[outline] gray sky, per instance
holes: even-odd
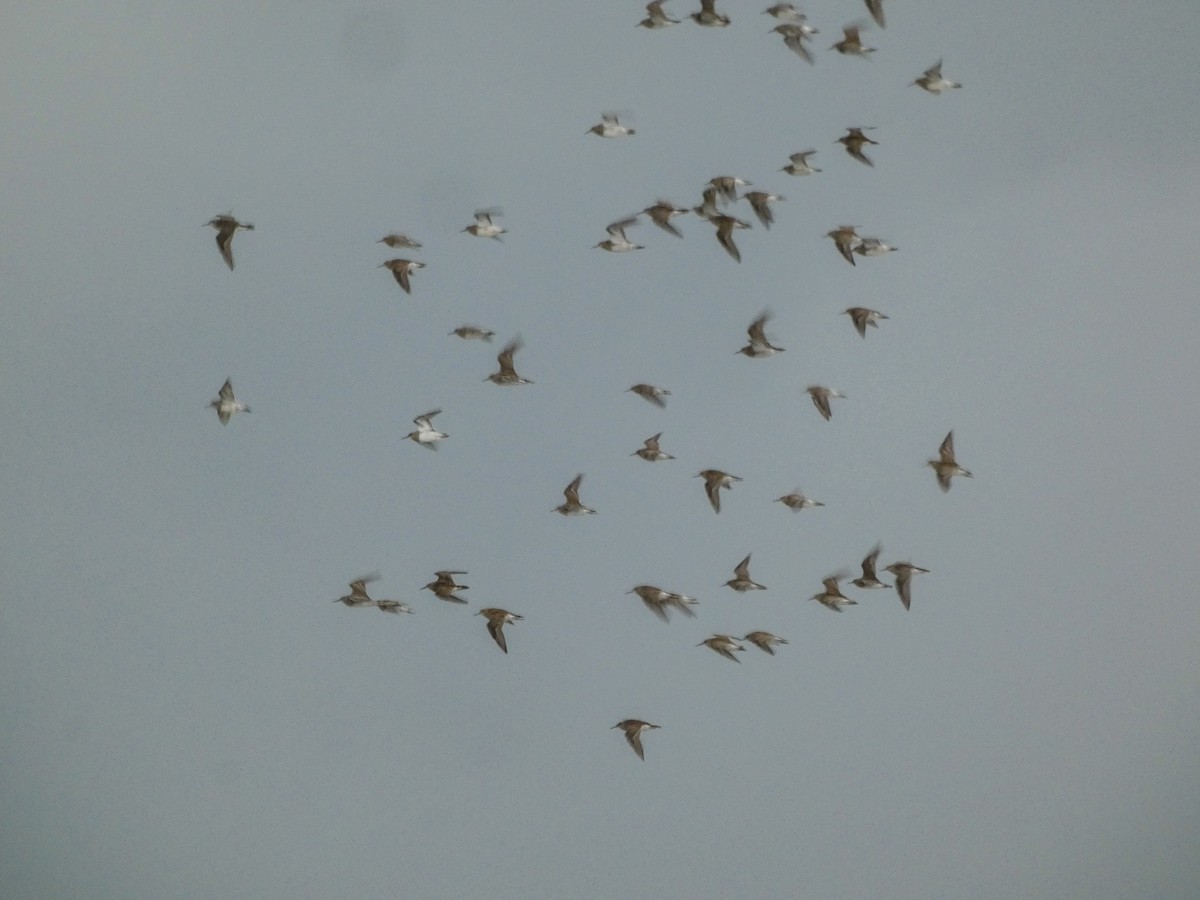
[[[412,3],[8,4],[0,34],[0,359],[3,466],[0,500],[0,885],[6,898],[587,897],[1190,898],[1200,894],[1197,551],[1197,264],[1200,10],[1192,3],[888,2],[889,28],[865,31],[871,62],[824,51],[865,9],[858,0],[801,3],[819,30],[813,67],[786,51],[760,1],[722,0],[731,28],[697,28],[691,0],[669,0],[678,27],[647,33],[639,3]],[[783,195],[773,228],[738,232],[739,266],[692,215],[681,242],[646,223],[629,232],[646,250],[618,255],[593,249],[608,223],[665,197],[690,205],[717,174],[736,174]],[[891,591],[848,592],[862,602],[839,617],[807,600],[831,571],[852,566],[880,539],[884,558],[922,564],[908,614]],[[750,647],[738,666],[695,644],[710,634],[762,628],[791,640],[773,659]],[[662,624],[625,591],[644,581],[698,597],[697,618]],[[410,602],[417,614],[394,618],[332,604],[354,576],[380,570],[372,595]],[[373,242],[392,229],[424,241],[410,297],[377,264],[395,254]],[[848,222],[902,250],[849,268],[823,234]],[[924,464],[950,427],[971,478],[943,496]],[[467,569],[469,607],[446,605],[419,589],[437,568]],[[227,210],[258,227],[236,236],[231,274],[202,223]],[[403,440],[414,415],[438,406],[448,439],[436,456]],[[485,384],[502,341],[519,333],[522,389]],[[734,355],[761,310],[784,353],[761,361]],[[834,141],[851,125],[876,126],[873,170],[850,159]],[[523,615],[502,655],[474,611],[496,605]],[[227,376],[253,411],[221,427],[207,404]],[[711,466],[743,476],[714,516],[695,472]],[[624,141],[584,134],[605,109],[631,110],[638,134]],[[938,58],[965,89],[934,98],[908,84]],[[460,234],[482,206],[503,206],[504,244]],[[658,723],[640,763],[611,725],[630,716]],[[578,472],[594,516],[565,520],[549,512]],[[720,586],[749,551],[764,591],[740,596]],[[840,311],[857,304],[891,316],[863,342]],[[815,382],[847,393],[824,423],[802,390]],[[813,147],[821,175],[796,179],[778,171],[790,153]],[[628,455],[657,431],[678,460],[650,465]],[[828,506],[792,515],[772,500],[798,486]],[[674,391],[664,411],[623,391],[642,380]],[[463,321],[497,330],[492,346],[446,336]]]

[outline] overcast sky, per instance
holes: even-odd
[[[705,30],[688,19],[699,0],[668,0],[677,27],[647,32],[638,2],[415,2],[5,3],[0,31],[0,455],[0,890],[6,898],[509,898],[554,897],[1190,898],[1200,895],[1200,616],[1193,565],[1199,541],[1198,409],[1200,12],[1193,0],[976,3],[886,0],[889,27],[864,30],[870,61],[827,52],[843,24],[867,17],[862,0],[811,0],[815,66],[787,51],[761,1],[719,0],[732,26]],[[645,250],[613,255],[594,248],[609,223],[663,198],[694,206],[707,179],[730,173],[783,196],[768,232],[739,201],[738,265],[693,214],[677,219],[683,241],[644,222],[628,232]],[[844,590],[860,603],[839,616],[808,600],[828,574],[853,567],[880,540],[882,561],[922,565],[907,613],[893,591]],[[697,598],[696,618],[659,622],[628,589],[647,582]],[[844,223],[901,249],[848,267],[824,233]],[[736,665],[697,643],[757,628],[789,639],[773,658],[749,645]],[[407,601],[415,615],[388,616],[331,602],[373,570],[372,596]],[[966,477],[943,495],[925,464],[951,427]],[[437,569],[466,569],[468,606],[449,605],[420,590]],[[203,223],[225,211],[257,226],[236,236],[231,273]],[[436,455],[403,439],[417,414],[437,407],[447,438]],[[486,384],[503,342],[519,334],[522,388]],[[782,354],[756,361],[736,354],[761,311]],[[488,605],[520,613],[503,655],[474,613]],[[694,474],[708,467],[742,476],[714,515]],[[227,376],[251,411],[222,426],[207,405]],[[502,207],[503,244],[462,234],[477,207]],[[910,83],[939,58],[963,88],[933,97]],[[612,141],[586,133],[606,109],[626,111],[637,135]],[[873,126],[870,169],[834,143],[849,126]],[[612,725],[628,717],[655,722],[640,762]],[[398,254],[425,262],[406,296],[379,263]],[[764,591],[739,595],[721,586],[748,552]],[[551,514],[576,473],[594,517]],[[890,316],[861,340],[842,309],[870,306]],[[779,171],[791,153],[812,148],[820,174],[798,179]],[[845,392],[824,422],[803,390],[813,383]],[[629,455],[657,431],[675,460],[651,464]],[[773,499],[798,487],[827,505],[793,514]],[[673,391],[664,410],[624,391],[640,381]],[[391,251],[375,241],[395,229],[421,240],[421,251]],[[497,331],[492,345],[448,336],[468,321]]]

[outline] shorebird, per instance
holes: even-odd
[[[374,573],[355,580],[348,584],[352,592],[333,601],[342,603],[348,607],[357,608],[376,605],[376,601],[369,597],[365,586],[379,579],[378,573]]]
[[[747,329],[749,344],[736,352],[754,359],[769,357],[778,352],[783,352],[785,348],[776,347],[769,342],[765,335],[764,326],[771,316],[770,312],[764,312],[754,320]]]
[[[717,204],[718,189],[710,185],[702,191],[702,201],[700,205],[692,208],[692,211],[700,218],[711,222],[716,217],[721,215],[720,210]]]
[[[628,240],[625,234],[625,229],[637,224],[637,217],[633,216],[614,222],[607,226],[606,230],[610,237],[596,244],[593,248],[599,248],[611,252],[623,252],[645,248]]]
[[[742,478],[730,474],[716,469],[705,469],[693,477],[702,477],[705,481],[705,490],[711,505],[716,513],[720,513],[720,497],[719,492],[721,488],[731,489],[732,482],[736,481],[741,482]]]
[[[733,202],[737,200],[737,188],[752,186],[752,183],[737,176],[717,176],[710,180],[706,186],[715,189],[724,202]]]
[[[798,23],[806,20],[806,16],[802,13],[791,3],[778,3],[764,10],[763,14],[770,15],[783,22],[787,22]]]
[[[512,624],[524,617],[499,608],[483,608],[474,615],[483,615],[487,621],[487,628],[489,633],[504,653],[508,652],[503,628],[504,624]]]
[[[435,572],[436,579],[421,588],[430,590],[440,599],[462,604],[468,603],[466,600],[455,595],[455,591],[466,590],[470,587],[455,583],[454,575],[467,574],[464,570],[439,570]]]
[[[436,409],[417,416],[413,422],[418,428],[406,435],[406,439],[411,439],[416,443],[435,451],[438,449],[436,442],[445,439],[448,435],[437,430],[431,424],[431,419],[441,413],[442,409]]]
[[[731,636],[723,634],[715,634],[695,646],[706,646],[725,658],[741,663],[739,659],[733,655],[734,651],[740,652],[745,650],[745,647],[735,641]]]
[[[774,646],[779,645],[785,645],[789,643],[786,639],[777,636],[767,631],[754,631],[745,635],[742,639],[752,643],[760,649],[772,656],[775,656]]]
[[[845,310],[843,314],[849,315],[857,332],[865,339],[867,326],[878,328],[877,321],[881,319],[887,320],[889,317],[877,311],[862,307],[853,307]]]
[[[868,54],[875,52],[876,48],[864,46],[861,41],[860,33],[861,29],[860,23],[843,26],[843,39],[833,45],[828,49],[835,49],[843,55],[856,55],[866,59],[870,58]]]
[[[862,561],[861,565],[862,573],[861,577],[854,579],[851,583],[860,588],[867,589],[887,588],[889,586],[877,579],[876,570],[876,563],[881,550],[881,545],[877,544]]]
[[[853,248],[857,245],[860,239],[856,233],[856,226],[843,225],[827,233],[826,237],[832,238],[837,249],[844,259],[852,265],[856,265],[853,252]]]
[[[641,739],[641,735],[645,730],[657,729],[661,727],[641,720],[633,719],[626,719],[614,725],[613,729],[622,729],[629,744],[640,759],[644,760],[644,753]]]
[[[389,247],[395,248],[422,249],[422,244],[406,235],[399,233],[391,233],[380,239],[377,243],[382,243]]]
[[[636,133],[635,129],[622,125],[619,121],[618,114],[614,112],[604,112],[602,116],[602,121],[588,129],[587,133],[592,133],[604,138],[613,138],[631,136]]]
[[[463,232],[469,233],[477,237],[490,238],[501,241],[500,235],[507,233],[506,229],[494,224],[491,217],[501,215],[501,210],[497,208],[478,210],[474,214],[476,222],[464,228]]]
[[[496,332],[468,324],[463,324],[448,334],[452,336],[457,336],[465,340],[479,340],[490,343]]]
[[[564,516],[574,516],[590,514],[595,514],[596,511],[582,504],[579,499],[578,493],[580,485],[584,476],[581,474],[576,476],[564,490],[565,502],[552,510]]]
[[[658,199],[654,205],[644,209],[643,213],[648,216],[653,223],[674,236],[682,238],[682,234],[669,220],[674,217],[685,214],[690,211],[685,208],[678,208],[668,200]]]
[[[506,345],[498,356],[500,370],[483,379],[499,385],[508,385],[531,384],[532,382],[518,375],[515,370],[513,360],[514,355],[523,345],[519,338],[515,338]]]
[[[675,20],[668,17],[662,9],[665,0],[654,0],[646,6],[648,16],[637,25],[651,30],[664,28],[674,24],[679,24],[679,20]]]
[[[216,409],[219,420],[223,426],[227,424],[233,414],[239,412],[251,413],[250,407],[236,401],[230,379],[226,379],[219,391],[219,397],[210,402],[209,407]]]
[[[231,244],[234,234],[239,229],[254,230],[255,225],[248,223],[240,223],[230,213],[216,216],[207,223],[205,227],[211,226],[217,230],[216,242],[222,257],[231,271],[234,269],[234,261],[232,253]]]
[[[841,398],[845,400],[846,396],[838,391],[827,387],[814,385],[809,387],[805,390],[810,394],[814,405],[825,420],[831,420],[830,398]]]
[[[404,613],[413,613],[412,608],[406,604],[395,600],[379,600],[374,603],[380,611],[384,612],[397,614]]]
[[[937,95],[948,89],[961,88],[962,84],[943,78],[941,70],[943,61],[939,59],[936,64],[925,71],[922,76],[911,82],[930,93]]]
[[[951,486],[951,480],[953,476],[958,475],[968,477],[973,477],[972,473],[959,465],[956,461],[954,448],[953,431],[951,430],[946,436],[939,448],[939,458],[935,460],[929,460],[926,464],[934,469],[939,487],[944,492],[948,492]]]
[[[895,589],[906,612],[910,609],[911,601],[911,580],[914,574],[921,573],[926,573],[930,571],[907,562],[898,562],[888,565],[885,570],[895,575]]]
[[[724,585],[740,593],[756,590],[766,590],[765,586],[754,581],[749,574],[749,565],[752,554],[748,554],[734,569],[735,577],[728,581]]]
[[[640,383],[632,386],[625,392],[632,392],[642,397],[651,403],[661,408],[665,408],[666,402],[663,398],[672,394],[669,390],[664,389],[645,383]]]
[[[781,502],[787,507],[794,512],[798,512],[804,509],[825,506],[823,502],[814,500],[804,495],[797,487],[792,493],[784,495],[776,499],[774,502]]]
[[[861,256],[867,257],[883,256],[900,248],[888,244],[879,238],[869,237],[862,237],[857,245],[854,247],[853,252]]]
[[[669,460],[675,459],[675,457],[662,451],[659,446],[659,440],[662,434],[661,432],[649,438],[644,441],[644,446],[631,454],[650,462]]]
[[[844,572],[827,577],[823,580],[824,590],[809,599],[816,600],[828,608],[836,612],[843,612],[842,607],[850,605],[857,605],[857,601],[848,598],[840,592],[839,581],[846,576]]]
[[[406,293],[411,294],[410,276],[413,271],[425,267],[424,263],[416,261],[396,258],[381,263],[378,267],[386,267],[391,271],[397,282]]]
[[[688,596],[665,590],[655,586],[642,584],[636,586],[625,594],[636,594],[648,609],[665,622],[669,622],[669,609],[673,608],[678,610],[689,617],[695,617],[695,612],[689,607],[698,603],[696,599]]]
[[[811,39],[811,35],[818,32],[807,25],[792,22],[788,22],[776,26],[772,29],[772,33],[779,33],[782,37],[786,46],[808,63],[814,64],[815,60],[805,42]]]
[[[873,127],[849,127],[846,134],[836,141],[843,144],[848,154],[865,165],[873,167],[874,163],[870,158],[866,156],[862,149],[864,145],[878,145],[878,142],[872,140],[864,134],[864,130],[873,130]]]
[[[818,151],[809,149],[805,151],[794,153],[789,156],[790,161],[788,165],[781,168],[780,170],[794,176],[803,176],[821,172],[821,170],[810,165],[807,159]]]
[[[728,17],[716,12],[714,8],[716,0],[701,0],[701,10],[691,14],[691,18],[700,25],[708,27],[726,27],[731,23]]]
[[[868,11],[880,28],[886,28],[886,23],[883,8],[883,0],[865,0]]]
[[[786,197],[763,191],[752,191],[744,194],[742,198],[748,200],[753,210],[765,229],[769,229],[774,220],[773,213],[769,206],[770,202],[785,201]]]
[[[750,228],[749,223],[731,216],[718,214],[708,219],[716,228],[716,235],[719,242],[734,260],[741,263],[741,255],[732,238],[733,229],[745,229]]]

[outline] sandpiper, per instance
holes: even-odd
[[[911,600],[911,578],[918,573],[926,573],[930,571],[907,562],[899,562],[888,565],[885,569],[895,576],[895,587],[905,611],[910,610]]]
[[[435,451],[438,449],[437,442],[446,439],[448,435],[437,430],[431,424],[431,419],[441,413],[442,409],[436,409],[417,416],[413,421],[417,429],[404,436],[420,445]]]
[[[390,233],[376,242],[382,243],[389,247],[394,248],[421,249],[423,244],[401,233]]]
[[[436,579],[421,588],[430,590],[440,599],[455,603],[466,604],[466,600],[455,595],[455,591],[469,589],[469,586],[455,583],[454,575],[467,573],[461,570],[439,570],[435,572]]]
[[[721,215],[717,202],[718,189],[710,185],[702,191],[702,200],[701,204],[692,208],[692,211],[700,218],[711,222],[716,217]]]
[[[765,335],[764,326],[771,316],[770,312],[764,312],[754,320],[747,329],[749,344],[736,352],[754,359],[769,357],[778,352],[783,352],[785,348],[778,347],[771,344]]]
[[[513,360],[514,355],[523,345],[520,338],[513,338],[502,350],[498,357],[500,370],[488,376],[484,380],[500,385],[508,385],[531,384],[532,382],[518,375],[515,370]]]
[[[776,26],[772,29],[772,33],[778,33],[782,36],[786,46],[808,63],[814,64],[815,60],[805,42],[811,39],[811,35],[817,33],[815,29],[802,24],[788,22]]]
[[[764,10],[763,14],[770,15],[783,22],[788,22],[797,23],[805,21],[806,16],[802,13],[791,3],[778,3]]]
[[[719,492],[722,487],[730,489],[734,481],[740,481],[744,479],[719,470],[706,468],[693,477],[702,477],[705,481],[705,490],[711,505],[716,513],[720,513],[720,497]]]
[[[972,473],[959,465],[956,461],[954,448],[953,429],[946,436],[939,448],[939,458],[935,460],[929,460],[926,464],[934,469],[939,487],[944,492],[948,492],[951,486],[951,480],[953,476],[958,475],[968,477],[973,477]]]
[[[612,223],[607,226],[606,230],[610,237],[593,246],[611,252],[625,252],[645,248],[628,240],[624,230],[638,223],[635,215]]]
[[[724,585],[740,593],[756,590],[766,590],[765,586],[754,581],[749,574],[749,566],[752,553],[747,555],[734,569],[735,577],[728,581]]]
[[[665,408],[666,402],[663,398],[672,394],[669,390],[664,389],[645,383],[640,383],[632,386],[625,391],[632,392],[642,397],[651,403],[661,408]]]
[[[775,656],[774,646],[781,645],[785,645],[789,643],[786,639],[777,636],[769,632],[760,630],[751,632],[745,635],[742,639],[752,643],[759,648],[770,655]]]
[[[941,70],[943,61],[939,59],[935,65],[926,70],[921,77],[914,80],[913,84],[918,86],[931,93],[937,95],[948,89],[961,88],[962,84],[943,78]]]
[[[616,112],[604,112],[602,116],[602,121],[591,127],[586,133],[592,133],[604,138],[613,138],[631,136],[636,133],[635,129],[622,125]]]
[[[860,33],[862,24],[851,24],[843,27],[843,39],[833,45],[828,49],[835,49],[843,55],[857,55],[865,59],[869,59],[869,54],[875,52],[876,48],[864,46],[861,41]]]
[[[669,201],[660,199],[653,205],[644,209],[643,213],[649,217],[653,223],[674,236],[682,238],[682,234],[669,220],[674,217],[685,214],[691,210],[677,207]]]
[[[412,260],[396,258],[381,263],[378,267],[386,267],[391,271],[400,287],[407,293],[411,294],[410,276],[413,271],[425,267],[424,263]]]
[[[639,758],[644,760],[644,753],[641,738],[642,731],[660,728],[660,726],[636,719],[626,719],[616,724],[611,728],[623,730],[627,741]]]
[[[404,613],[414,613],[413,609],[408,605],[402,602],[394,600],[378,600],[374,603],[380,611],[384,612],[397,614]]]
[[[853,307],[844,310],[843,314],[849,315],[857,332],[865,339],[867,326],[878,328],[877,321],[881,319],[887,320],[889,317],[877,311],[862,307]]]
[[[868,11],[880,28],[886,28],[886,23],[883,8],[883,0],[865,0]]]
[[[348,607],[359,608],[376,605],[376,601],[369,597],[365,586],[379,579],[379,573],[373,573],[352,581],[349,585],[352,592],[333,601],[342,603]]]
[[[882,256],[899,249],[898,247],[888,244],[881,239],[873,237],[862,237],[859,242],[854,248],[853,252],[864,257],[869,257]]]
[[[487,630],[504,653],[508,652],[503,626],[523,619],[524,617],[499,608],[483,608],[474,615],[483,615],[487,620]]]
[[[749,202],[754,212],[765,228],[769,229],[774,220],[773,213],[769,206],[770,202],[785,201],[786,197],[763,191],[752,191],[744,194],[743,198]]]
[[[734,202],[737,198],[737,188],[752,186],[752,183],[737,176],[716,176],[707,183],[708,187],[714,188],[725,202]]]
[[[578,493],[584,474],[578,474],[563,491],[565,502],[552,510],[564,516],[574,516],[590,514],[595,514],[595,510],[584,505],[580,502]]]
[[[822,170],[814,167],[809,164],[808,159],[818,151],[810,149],[805,151],[794,153],[789,156],[790,161],[788,165],[781,168],[780,170],[794,176],[803,176],[821,172]]]
[[[861,577],[854,579],[851,583],[860,588],[867,589],[887,588],[889,586],[877,579],[876,570],[876,563],[881,550],[881,546],[878,542],[862,561],[861,565],[862,573]]]
[[[637,24],[639,26],[651,30],[664,28],[674,24],[679,24],[679,20],[675,20],[668,17],[662,9],[665,0],[654,0],[646,5],[647,17]]]
[[[809,599],[816,600],[828,608],[836,612],[843,612],[842,607],[850,605],[857,605],[857,601],[848,598],[840,592],[839,581],[846,577],[844,572],[829,576],[823,580],[824,590]]]
[[[707,27],[727,27],[730,23],[730,18],[715,11],[715,4],[716,0],[701,0],[701,10],[691,14],[691,18],[700,25]]]
[[[793,492],[777,498],[774,502],[780,502],[794,512],[798,512],[804,509],[822,507],[826,504],[808,497],[797,487]]]
[[[734,260],[741,263],[741,255],[732,238],[733,229],[747,229],[751,227],[749,223],[732,216],[722,214],[718,214],[708,219],[716,228],[716,235],[719,242]]]
[[[731,636],[723,634],[715,634],[695,646],[706,646],[725,658],[741,663],[732,653],[744,651],[745,647],[735,641]]]
[[[825,420],[829,421],[831,417],[830,398],[847,398],[844,394],[835,389],[817,385],[809,386],[806,390],[810,395],[814,405]]]
[[[479,340],[490,343],[496,332],[468,324],[463,324],[448,334],[451,336],[457,336],[465,340]]]
[[[234,269],[234,261],[232,253],[231,244],[234,234],[239,229],[254,230],[255,225],[248,223],[240,223],[230,213],[216,216],[207,223],[205,227],[211,226],[217,230],[216,242],[222,257],[231,271]]]
[[[873,127],[849,127],[846,134],[836,141],[844,145],[847,154],[866,165],[873,167],[874,163],[870,158],[866,156],[862,149],[865,144],[878,145],[878,143],[865,135],[864,130],[873,130]]]
[[[832,238],[837,249],[844,259],[852,265],[856,265],[853,252],[853,248],[857,245],[860,239],[856,233],[856,226],[843,225],[827,233],[826,237]]]
[[[210,402],[209,407],[216,409],[219,420],[223,426],[227,424],[233,414],[239,412],[251,413],[250,407],[236,401],[230,379],[227,379],[219,390],[219,397]]]
[[[676,459],[673,455],[668,454],[661,450],[659,446],[659,440],[662,434],[661,432],[649,438],[644,441],[644,446],[631,454],[650,462],[669,460]]]
[[[475,223],[464,228],[463,232],[469,233],[477,237],[490,238],[501,241],[500,235],[507,233],[505,229],[493,223],[492,216],[499,216],[502,212],[498,207],[484,210],[476,210],[475,215]]]
[[[625,594],[635,594],[643,601],[644,605],[665,622],[669,622],[669,609],[673,608],[678,610],[689,617],[695,618],[695,612],[689,607],[698,603],[696,599],[685,595],[665,590],[655,586],[642,584],[636,586]]]

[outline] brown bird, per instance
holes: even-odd
[[[865,135],[864,130],[873,130],[873,127],[851,127],[847,129],[847,134],[838,139],[837,142],[843,144],[848,154],[852,157],[866,165],[873,167],[874,163],[870,158],[866,156],[862,149],[864,145],[878,145],[878,142],[874,141]]]
[[[520,338],[513,338],[502,350],[498,356],[499,370],[483,379],[499,385],[508,385],[531,384],[532,382],[518,375],[514,367],[513,356],[523,345]]]
[[[771,344],[765,335],[765,325],[771,317],[770,311],[761,313],[748,327],[747,332],[750,343],[736,352],[754,359],[769,357],[778,352],[783,352],[785,348],[781,348]]]
[[[685,214],[690,210],[676,207],[670,201],[659,199],[654,205],[644,209],[643,213],[650,218],[653,223],[674,236],[682,238],[682,233],[669,221],[674,217]]]
[[[743,646],[737,643],[731,636],[722,634],[715,634],[695,646],[706,646],[727,659],[740,663],[740,659],[733,655],[733,652],[740,652],[746,650]]]
[[[662,432],[661,432],[649,438],[644,441],[644,446],[631,454],[650,462],[662,461],[675,459],[675,457],[666,453],[660,449],[659,442]]]
[[[863,559],[861,565],[862,573],[861,577],[854,579],[851,583],[862,589],[870,589],[885,588],[889,586],[877,579],[876,570],[876,563],[881,551],[881,545],[877,543],[867,556]]]
[[[727,27],[730,23],[730,19],[726,16],[716,12],[714,7],[716,0],[701,0],[701,11],[690,14],[692,19],[700,25],[708,27]]]
[[[392,273],[400,287],[407,293],[411,295],[410,275],[413,271],[425,267],[425,263],[404,259],[397,258],[385,261],[378,266],[388,268]]]
[[[843,55],[856,55],[866,59],[870,58],[868,54],[875,52],[876,48],[863,46],[860,35],[862,25],[858,23],[843,26],[843,39],[833,45],[828,49],[835,49]]]
[[[625,392],[632,392],[642,397],[651,403],[661,408],[665,408],[666,402],[663,398],[672,394],[669,390],[664,389],[645,383],[640,383],[632,386]]]
[[[809,599],[816,600],[828,608],[836,612],[842,612],[844,606],[857,605],[857,601],[848,598],[840,592],[839,581],[846,576],[844,572],[827,577],[823,580],[824,590]]]
[[[880,28],[886,28],[886,23],[883,8],[883,0],[865,0],[868,11]]]
[[[774,645],[785,645],[789,643],[786,639],[778,637],[771,633],[766,631],[754,631],[745,635],[742,639],[752,643],[759,648],[770,655],[775,656]]]
[[[211,226],[217,230],[216,242],[222,257],[230,270],[234,270],[234,261],[230,244],[237,229],[254,230],[255,225],[248,223],[240,223],[233,217],[231,213],[215,216],[208,222],[205,227]]]
[[[455,591],[469,589],[469,586],[459,584],[455,582],[454,576],[458,574],[467,574],[464,570],[439,570],[435,573],[436,579],[421,588],[430,590],[440,599],[461,604],[467,604],[466,600],[455,595]]]
[[[748,554],[734,569],[735,577],[724,584],[739,593],[755,590],[765,590],[766,587],[756,582],[750,577],[749,570],[750,559],[752,554]]]
[[[856,265],[853,250],[860,240],[856,232],[856,226],[841,225],[825,235],[833,240],[838,251],[847,262],[854,266]]]
[[[716,235],[719,242],[734,260],[741,263],[741,255],[732,238],[733,229],[750,229],[749,223],[731,216],[717,213],[708,219],[716,228]]]
[[[952,429],[946,436],[939,448],[939,460],[929,460],[926,464],[934,469],[939,487],[944,492],[948,492],[951,486],[951,478],[956,475],[968,477],[973,477],[972,473],[956,463],[954,447],[953,432]]]
[[[375,605],[376,601],[369,597],[365,586],[379,579],[379,573],[374,573],[352,581],[349,585],[351,593],[337,599],[333,602],[340,602],[350,608],[358,608]]]
[[[642,732],[652,729],[657,729],[661,727],[641,720],[633,719],[626,719],[613,726],[614,730],[618,728],[623,730],[627,741],[639,758],[644,760],[644,753],[641,738]]]
[[[743,198],[749,201],[753,211],[765,228],[769,229],[774,220],[773,211],[769,208],[769,203],[777,201],[785,201],[786,197],[763,191],[752,191],[744,194]]]
[[[524,617],[499,608],[483,608],[475,614],[484,616],[487,620],[487,630],[504,653],[508,653],[505,635],[503,631],[503,626],[523,619]]]
[[[886,321],[889,317],[877,311],[862,307],[853,307],[845,310],[843,314],[849,315],[857,332],[865,339],[868,326],[878,328],[877,321],[882,319]]]
[[[701,477],[705,479],[705,490],[711,505],[716,513],[720,513],[720,497],[719,492],[722,487],[730,489],[733,481],[741,482],[742,478],[714,469],[705,469],[693,477]]]
[[[597,511],[582,504],[579,499],[579,488],[584,476],[581,474],[576,476],[564,490],[565,502],[552,510],[564,516],[572,516],[593,514]]]
[[[396,248],[420,249],[422,244],[403,234],[397,233],[391,233],[380,239],[377,243],[384,243],[387,247]]]
[[[824,419],[828,421],[831,419],[830,398],[845,398],[847,396],[834,389],[815,385],[809,386],[806,390],[810,395],[815,406]]]
[[[907,562],[898,562],[889,565],[885,569],[895,576],[895,588],[903,606],[906,611],[910,610],[911,600],[911,580],[914,574],[921,573],[926,573],[930,571]]]

